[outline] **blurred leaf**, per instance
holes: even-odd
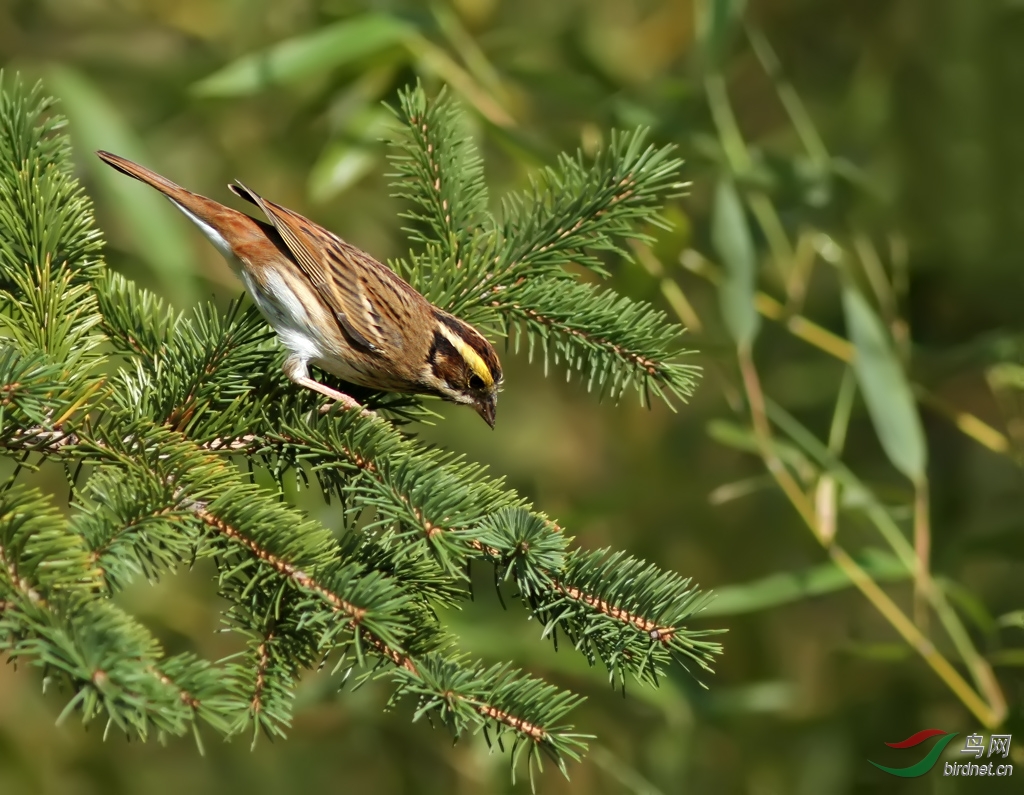
[[[507,101],[508,97],[503,85],[500,72],[488,57],[475,38],[465,26],[459,16],[448,3],[431,2],[431,10],[440,30],[444,34],[452,48],[464,61],[473,77],[483,86],[495,96]]]
[[[753,431],[749,429],[724,420],[712,420],[707,427],[709,436],[719,443],[732,448],[759,455],[761,449]],[[808,460],[801,452],[791,445],[774,439],[772,443],[776,454],[781,460],[801,472],[806,472],[811,468]]]
[[[725,59],[726,53],[737,24],[746,6],[746,0],[705,0],[695,4],[700,14],[699,34],[706,68],[717,69]]]
[[[344,136],[328,144],[311,170],[308,183],[309,194],[314,201],[323,202],[345,191],[373,170],[382,158],[379,140],[394,120],[394,115],[382,107],[372,107],[355,114],[346,127]]]
[[[770,474],[762,474],[717,486],[708,496],[708,500],[711,505],[722,505],[728,502],[749,496],[760,491],[772,489],[777,485],[774,479]]]
[[[949,599],[959,610],[965,616],[983,633],[989,636],[994,635],[998,628],[998,622],[991,614],[979,597],[971,590],[957,582],[945,577],[937,577],[936,582]]]
[[[841,650],[851,656],[878,662],[901,662],[912,657],[915,653],[911,647],[903,643],[897,642],[879,642],[875,643],[863,642],[850,642],[842,646]]]
[[[719,714],[771,713],[791,711],[796,705],[799,697],[797,686],[793,683],[786,681],[767,681],[725,689],[719,689],[709,695],[708,700],[711,712]]]
[[[857,351],[852,364],[869,413],[882,446],[891,463],[916,484],[925,478],[926,452],[924,435],[910,386],[881,321],[864,297],[854,286],[847,284],[843,291],[843,304],[849,336]]]
[[[604,771],[622,787],[621,791],[635,795],[663,795],[663,791],[657,788],[650,782],[633,766],[605,746],[595,744],[591,746],[588,760]]]
[[[847,576],[830,561],[801,571],[775,574],[747,584],[727,586],[715,590],[715,599],[701,613],[702,617],[743,614],[767,609],[836,591],[849,587],[851,583]],[[858,561],[864,570],[876,581],[896,581],[909,578],[909,572],[897,558],[882,551],[869,549],[865,551]]]
[[[760,321],[754,302],[756,286],[756,252],[745,212],[734,182],[726,177],[721,177],[716,188],[711,223],[711,242],[725,269],[725,278],[719,289],[719,300],[726,326],[738,345],[751,345],[757,333]]]
[[[993,388],[1003,388],[1014,389],[1020,391],[1024,391],[1024,366],[1008,362],[1004,362],[991,367],[987,372],[988,379]]]
[[[811,205],[822,206],[832,198],[828,183],[830,157],[826,146],[798,92],[785,76],[779,59],[769,40],[760,29],[748,25],[747,33],[752,49],[766,74],[771,80],[781,103],[786,110],[793,128],[800,138],[807,153],[807,158],[799,157],[793,162],[798,171],[805,170],[808,184],[815,186],[820,194],[817,201],[810,201]]]
[[[993,652],[986,657],[995,666],[1007,666],[1024,667],[1024,649],[1007,649]]]
[[[83,161],[131,232],[139,258],[154,274],[169,297],[181,306],[193,304],[196,291],[192,250],[186,230],[188,224],[174,212],[170,212],[165,199],[156,192],[122,176],[102,163],[91,151],[105,149],[143,163],[154,160],[116,108],[86,76],[71,67],[55,66],[49,71],[48,82],[58,96],[72,124],[72,135],[78,151],[86,153]]]
[[[773,401],[767,400],[766,406],[769,419],[818,465],[833,478],[842,488],[840,504],[844,509],[857,509],[871,520],[888,543],[902,560],[910,572],[916,565],[913,550],[897,523],[894,509],[883,504],[875,493],[813,434],[794,417]]]
[[[355,144],[345,141],[337,141],[332,143],[324,150],[312,169],[309,178],[308,188],[311,199],[317,202],[324,202],[345,191],[357,183],[365,176],[373,171],[380,159],[379,153],[364,144]]]
[[[1024,629],[1024,610],[1016,610],[999,616],[996,622],[999,627],[1014,627]]]
[[[447,51],[420,35],[410,35],[405,39],[405,43],[420,69],[437,77],[449,86],[491,123],[501,128],[510,128],[515,126],[515,121],[508,111],[494,94],[482,85],[449,55]]]
[[[316,75],[380,52],[398,44],[414,31],[413,26],[391,15],[370,13],[349,18],[307,34],[284,40],[262,51],[249,54],[231,63],[195,84],[192,91],[199,96],[212,97],[242,96],[255,94],[270,86],[286,84]]]

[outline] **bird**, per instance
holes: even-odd
[[[429,395],[472,407],[493,430],[495,423],[498,391],[504,377],[493,345],[476,328],[433,304],[386,265],[312,221],[262,197],[238,181],[227,186],[236,196],[256,206],[267,217],[265,222],[186,189],[129,159],[101,150],[96,153],[105,164],[158,190],[202,231],[233,268],[287,353],[282,370],[291,381],[336,401],[345,409],[370,413],[351,396],[311,378],[310,364],[347,382],[381,391]]]

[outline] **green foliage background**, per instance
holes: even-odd
[[[564,149],[594,151],[612,127],[651,126],[656,142],[679,144],[693,188],[667,209],[674,226],[633,258],[602,257],[617,289],[675,312],[689,327],[707,377],[681,412],[596,402],[577,381],[548,380],[510,351],[498,429],[490,434],[470,412],[445,407],[446,420],[422,434],[484,462],[543,510],[574,528],[581,546],[622,548],[721,591],[707,625],[727,625],[726,650],[705,693],[681,672],[656,691],[635,686],[625,700],[579,658],[546,649],[515,605],[504,615],[484,580],[476,604],[449,619],[474,657],[511,660],[590,698],[573,722],[602,738],[568,784],[550,770],[538,783],[541,792],[972,792],[962,782],[889,778],[865,762],[905,763],[883,746],[930,725],[965,734],[983,729],[978,720],[856,589],[848,588],[760,461],[743,400],[734,342],[751,342],[764,393],[826,443],[846,368],[824,330],[867,347],[892,335],[900,367],[861,372],[842,459],[910,539],[915,482],[930,484],[932,568],[949,602],[996,676],[1009,707],[1003,731],[1020,733],[1011,758],[1024,772],[1022,528],[1022,262],[1024,258],[1024,9],[998,0],[750,0],[484,0],[347,2],[343,0],[8,0],[0,5],[0,64],[44,79],[67,113],[82,175],[95,199],[111,265],[184,307],[212,293],[225,304],[241,290],[211,247],[162,201],[97,163],[88,151],[101,147],[132,157],[209,196],[225,199],[224,183],[236,177],[383,258],[404,254],[403,203],[388,196],[382,132],[398,88],[420,76],[429,88],[446,82],[470,110],[494,196],[526,185],[529,173]],[[0,672],[0,793],[343,792],[508,792],[507,758],[411,722],[403,709],[381,714],[388,692],[373,685],[339,694],[315,676],[304,683],[288,741],[210,744],[201,759],[189,739],[143,745],[53,721],[63,698],[39,692],[36,674],[7,667]],[[156,586],[135,585],[123,600],[174,652],[195,649],[213,659],[227,651],[206,572],[182,572]],[[846,483],[837,537],[910,615],[913,587],[856,506],[866,498]],[[782,325],[752,314],[755,287],[817,326]],[[927,394],[920,426],[887,412],[911,382]],[[778,451],[809,491],[818,472],[806,445]],[[868,313],[843,283],[848,276],[870,297]],[[710,282],[711,261],[727,266],[721,290]],[[940,628],[931,627],[940,649],[957,659]]]

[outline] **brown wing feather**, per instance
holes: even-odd
[[[242,185],[230,185],[233,192],[260,207],[277,230],[296,263],[334,315],[342,331],[355,343],[372,353],[404,347],[405,336],[401,319],[383,302],[370,300],[374,293],[386,295],[409,307],[411,301],[427,302],[418,293],[389,269],[366,254],[300,215],[265,199]]]

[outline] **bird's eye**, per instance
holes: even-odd
[[[470,388],[475,390],[479,390],[484,388],[484,382],[482,378],[475,374],[470,377],[468,384]]]

